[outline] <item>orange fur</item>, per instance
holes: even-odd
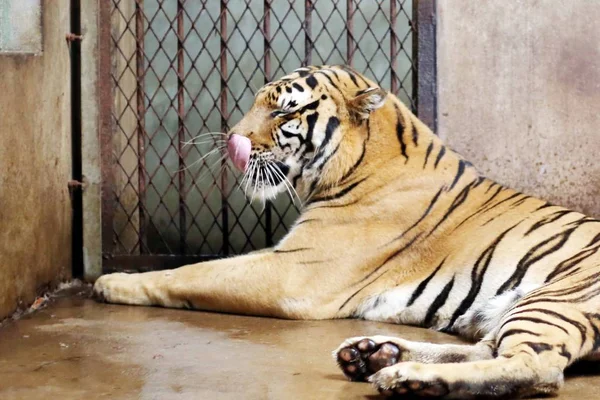
[[[387,94],[373,82],[346,67],[305,67],[260,89],[253,107],[231,132],[251,138],[254,158],[268,172],[274,159],[290,168],[288,178],[305,203],[301,215],[286,237],[272,249],[176,269],[135,275],[116,274],[103,276],[96,282],[95,291],[109,302],[189,308],[299,319],[325,319],[354,317],[398,323],[417,324],[484,340],[478,346],[424,346],[394,338],[373,340],[393,343],[404,351],[404,361],[378,371],[370,378],[381,391],[408,390],[453,398],[476,396],[516,396],[555,391],[562,385],[562,370],[578,359],[596,353],[600,339],[598,313],[600,302],[600,221],[519,193],[480,176],[476,169],[447,147],[392,94]],[[284,183],[274,185],[254,177],[254,185],[276,192],[286,191]],[[298,130],[301,140],[283,129],[284,125]],[[359,339],[345,342],[340,350],[356,345]],[[461,369],[443,359],[464,362]],[[286,96],[288,86],[294,95]],[[289,147],[280,144],[289,139]]]

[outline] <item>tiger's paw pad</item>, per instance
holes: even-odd
[[[401,351],[397,345],[388,342],[377,344],[375,341],[365,338],[338,350],[336,357],[337,361],[344,374],[352,381],[365,381],[367,377],[380,370],[398,363],[400,359]]]
[[[406,363],[406,365],[398,366],[383,369],[373,375],[368,379],[376,388],[380,393],[386,396],[427,397],[425,398],[444,397],[449,393],[448,385],[440,379],[421,379],[417,377],[416,368],[412,368],[414,363]]]

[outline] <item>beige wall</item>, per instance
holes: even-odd
[[[455,149],[469,159],[488,176],[522,190],[600,217],[600,23],[600,1],[580,0],[559,1],[555,0],[507,1],[439,0],[438,21],[439,134]]]
[[[0,56],[0,319],[8,315],[20,305],[24,306],[33,301],[37,292],[53,282],[69,276],[71,268],[71,207],[67,185],[71,175],[69,54],[65,36],[69,29],[69,2],[45,0],[43,13],[44,45],[43,56]]]

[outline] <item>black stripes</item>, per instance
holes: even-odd
[[[458,229],[459,227],[463,225],[470,220],[478,215],[485,213],[488,209],[487,207],[499,194],[504,188],[500,185],[493,182],[488,188],[484,194],[487,194],[490,190],[490,189],[496,185],[498,185],[498,188],[475,212],[471,214],[460,223],[456,226],[454,230]]]
[[[496,203],[489,205],[484,209],[483,208],[482,213],[484,213],[498,207],[503,204],[520,196],[527,196],[522,193],[516,192],[504,199]]]
[[[444,287],[440,293],[434,300],[428,309],[423,323],[425,327],[431,327],[433,324],[435,316],[437,312],[446,302],[453,287],[455,280],[454,276]]]
[[[599,233],[588,243],[587,247],[592,246],[598,243],[600,243],[600,233]]]
[[[357,74],[353,73],[355,72],[351,70],[347,67],[345,66],[340,66],[342,70],[343,70],[347,73],[354,85],[358,87],[360,86],[357,79]],[[366,81],[364,81],[364,79],[358,75],[358,76],[366,85]]]
[[[301,107],[297,109],[292,111],[291,113],[296,114],[303,114],[307,111],[312,110],[316,110],[318,107],[320,103],[320,99],[318,99]]]
[[[599,285],[600,273],[598,271],[591,274],[586,274],[580,278],[577,282],[565,287],[553,290],[551,289],[540,290],[536,291],[535,298],[531,298],[521,303],[524,305],[530,304],[536,302],[556,302],[567,301],[571,303],[585,301],[596,295],[599,290],[598,288],[593,289],[590,291],[585,292],[583,291]],[[575,294],[579,295],[579,297],[565,299],[563,297]],[[548,296],[552,296],[549,299]]]
[[[592,328],[594,334],[593,339],[593,347],[592,351],[594,352],[598,350],[600,347],[600,330],[598,326],[598,320],[600,319],[600,315],[596,313],[584,313],[586,319],[588,323]]]
[[[432,199],[424,212],[412,225],[391,241],[388,244],[399,239],[403,237],[422,222],[430,213],[434,206],[438,201],[444,189],[445,188],[440,188],[437,192]]]
[[[340,311],[356,296],[362,291],[375,282],[383,276],[390,271],[384,271],[384,272],[371,281],[366,284],[356,291],[350,296],[345,300],[339,308],[338,311]]]
[[[434,164],[434,169],[437,169],[437,167],[446,152],[446,147],[442,145]]]
[[[317,153],[312,159],[306,166],[307,169],[314,167],[316,164],[322,167],[325,163],[323,158],[325,157],[326,148],[333,136],[333,134],[340,124],[339,118],[333,116],[328,119],[325,131],[325,135],[320,145]],[[333,152],[329,154],[329,157],[335,153],[335,149]],[[339,148],[339,142],[338,145]]]
[[[395,103],[396,115],[397,113],[396,132],[397,138],[399,142],[402,156],[405,158],[406,162],[408,162],[407,146],[404,140],[404,132],[405,128],[402,122],[402,116],[399,108]]]
[[[409,242],[402,246],[388,257],[377,269],[381,268],[382,267],[390,261],[398,256],[413,245],[422,235],[421,233],[412,238]]]
[[[279,170],[280,173],[281,171],[281,180],[282,178],[287,176],[290,170],[290,167],[286,164],[282,162],[278,161],[275,161],[275,165]],[[275,174],[278,175],[280,174]]]
[[[362,75],[353,69],[345,65],[341,65],[340,67],[349,74],[349,75],[354,84],[358,86],[358,81],[359,81],[363,84],[368,87],[370,84],[366,81]]]
[[[580,335],[581,341],[581,347],[585,344],[587,332],[587,328],[580,322],[567,317],[562,314],[555,311],[549,309],[539,308],[528,308],[528,309],[516,311],[511,313],[510,316],[512,318],[517,315],[532,313],[539,313],[544,315],[549,316],[562,321],[572,326],[578,330]],[[517,306],[520,307],[521,303]]]
[[[362,89],[356,92],[355,95],[357,97],[370,91],[374,90],[376,88],[369,87],[368,88]]]
[[[471,283],[468,294],[462,301],[453,314],[446,329],[451,330],[454,324],[459,317],[466,313],[473,304],[482,287],[485,274],[492,260],[494,253],[502,239],[513,229],[518,225],[514,225],[506,230],[495,239],[490,246],[487,247],[479,257],[471,270]]]
[[[309,202],[309,204],[314,204],[320,202],[329,201],[339,199],[349,193],[367,179],[368,178],[364,178],[360,180],[349,185],[343,189],[336,193],[331,195],[320,198],[316,198]]]
[[[361,154],[357,160],[353,165],[343,176],[340,181],[341,182],[345,182],[347,178],[351,176],[355,170],[359,167],[364,159],[364,157],[366,153],[366,146],[368,139],[368,138],[363,141],[363,142]]]
[[[525,233],[525,236],[542,227],[552,223],[556,221],[562,217],[569,214],[573,213],[573,211],[567,210],[561,210],[548,215],[541,219],[532,225],[530,229]]]
[[[526,316],[517,317],[512,317],[504,321],[503,326],[507,325],[514,322],[529,322],[551,326],[562,331],[568,335],[569,333],[565,328],[559,325],[543,319],[534,317]]]
[[[463,188],[455,198],[448,209],[444,215],[438,223],[432,229],[427,236],[431,236],[443,222],[445,222],[452,213],[461,205],[465,202],[468,196],[470,191],[476,184],[481,180],[477,179],[468,185]]]
[[[527,341],[520,344],[525,345],[529,347],[537,354],[539,354],[545,351],[549,351],[553,349],[553,346],[547,343],[540,343]]]
[[[460,160],[458,164],[458,169],[454,179],[450,187],[449,186],[449,191],[453,189],[456,185],[458,182],[460,178],[464,173],[465,169],[465,162],[464,160]]]
[[[402,246],[385,259],[382,264],[381,264],[360,281],[359,283],[367,279],[376,273],[380,270],[389,262],[393,259],[401,254],[408,249],[420,238],[421,234],[415,236],[412,240]]]
[[[312,114],[311,114],[306,117],[307,125],[308,125],[306,139],[306,151],[309,152],[314,152],[314,145],[312,141],[314,132],[315,125],[318,118],[318,113],[314,113]]]
[[[515,270],[511,276],[501,285],[496,294],[498,295],[508,290],[513,289],[519,285],[531,265],[559,250],[563,247],[575,229],[576,228],[572,228],[554,235],[538,244],[528,251],[524,257],[519,261]]]
[[[340,123],[339,119],[335,116],[331,116],[328,120],[325,131],[325,137],[321,145],[321,146],[325,146],[328,144],[332,137],[335,130],[339,127]]]
[[[513,329],[509,329],[503,332],[496,340],[496,345],[499,349],[501,345],[504,340],[509,337],[516,335],[520,335],[525,334],[531,336],[539,337],[541,335],[538,333],[534,332],[524,329],[520,329],[517,328]]]
[[[316,79],[314,75],[310,74],[312,75],[307,76],[305,82],[306,80],[306,84],[312,89],[316,89],[315,88],[318,84],[318,80]]]
[[[328,74],[322,71],[315,71],[315,74],[319,74],[325,76],[326,78],[329,82],[333,89],[334,89],[341,93],[341,92],[338,86],[332,79]],[[333,72],[335,71],[329,70]]]
[[[489,190],[496,185],[498,185],[498,187],[494,193],[487,199],[485,203],[482,204],[482,208],[486,206],[497,197],[504,188],[503,186],[494,182],[492,182],[492,183],[488,189],[487,189],[485,194],[487,194]]]
[[[428,146],[427,151],[426,149],[426,154],[423,166],[423,170],[427,166],[428,160],[433,149],[434,143],[433,145],[433,140]]]
[[[418,146],[418,132],[415,125],[413,120],[411,116],[410,118],[412,133],[412,138],[414,146]]]
[[[412,294],[407,304],[407,307],[412,305],[419,297],[423,292],[427,286],[428,284],[442,267],[446,259],[444,259],[432,273],[424,280],[420,283]]]
[[[302,144],[306,143],[306,139],[305,138],[302,134],[298,134],[290,132],[287,130],[280,127],[279,129],[283,136],[288,139],[295,138]]]
[[[558,276],[570,270],[574,267],[580,264],[580,263],[598,252],[599,247],[593,247],[588,249],[584,250],[565,260],[558,264],[556,268],[546,277],[545,283],[547,283]]]

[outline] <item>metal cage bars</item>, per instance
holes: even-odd
[[[376,79],[390,78],[381,84],[397,94],[402,94],[423,121],[436,130],[435,0],[380,0],[376,1],[354,0],[325,2],[334,7],[329,11],[318,12],[324,1],[304,0],[304,14],[297,10],[297,2],[289,1],[283,5],[275,0],[262,0],[262,16],[257,17],[252,10],[259,0],[236,1],[245,7],[237,19],[228,0],[218,1],[218,12],[211,16],[208,1],[202,1],[200,11],[191,16],[185,0],[177,0],[175,13],[170,18],[164,0],[113,0],[100,3],[100,19],[112,23],[100,25],[100,66],[99,93],[101,138],[103,268],[105,272],[129,270],[147,270],[169,268],[226,255],[231,251],[232,227],[239,225],[248,244],[256,231],[264,231],[264,245],[269,246],[275,241],[274,231],[280,230],[286,216],[293,207],[292,203],[279,207],[269,203],[261,214],[245,205],[236,212],[232,204],[231,185],[237,180],[228,173],[223,159],[219,160],[222,170],[216,176],[211,172],[213,183],[199,197],[207,203],[213,189],[217,189],[220,202],[219,211],[209,208],[210,229],[219,228],[221,245],[218,251],[202,251],[202,247],[191,249],[188,236],[199,212],[192,212],[186,195],[200,185],[186,168],[190,152],[183,144],[190,134],[186,117],[202,93],[216,103],[207,114],[198,113],[205,129],[212,112],[218,110],[220,132],[227,132],[232,114],[241,110],[240,103],[256,72],[261,71],[263,84],[285,70],[283,64],[294,57],[303,65],[310,65],[316,58],[325,63],[336,52],[343,57],[343,62],[352,65],[362,58],[364,70]],[[155,149],[158,132],[165,133],[168,114],[159,115],[155,101],[159,90],[164,90],[169,109],[176,109],[176,128],[165,151],[161,154]],[[177,226],[177,238],[155,250],[147,240],[149,233],[166,242],[152,215],[168,202],[176,204],[172,213],[166,210],[167,226]],[[209,72],[202,77],[198,71],[202,89],[194,96],[186,85],[205,47],[212,65]],[[168,154],[174,148],[177,171],[171,174],[165,192],[159,192],[155,180],[170,158]],[[162,84],[169,77],[156,71],[159,51],[163,51],[168,68],[176,78],[174,94],[170,97]],[[256,65],[249,78],[241,73],[240,65],[246,53],[250,52]],[[230,87],[238,71],[246,82],[241,96],[236,96]],[[345,21],[342,33],[332,33],[327,26],[336,14]],[[249,210],[255,211],[257,220],[252,228],[244,229],[240,221]],[[238,25],[248,13],[257,28],[245,35]],[[185,43],[195,31],[199,40],[200,52],[194,56]],[[377,18],[387,24],[385,36],[377,38],[371,26]],[[169,27],[165,34],[152,27],[161,11]],[[403,51],[411,67],[402,77],[398,72],[398,63]],[[378,40],[374,54],[361,45],[368,34]],[[214,27],[203,37],[195,26],[203,18]],[[262,36],[263,55],[257,57],[252,49],[256,36]],[[396,28],[399,18],[405,18],[410,31],[401,37]],[[296,32],[283,28],[293,16],[301,23]],[[246,47],[238,57],[232,49],[233,37]],[[318,44],[327,39],[334,45],[325,57]],[[156,92],[152,94],[147,87],[150,73],[158,80]],[[214,46],[209,35],[218,36],[218,53],[214,58],[209,49]],[[165,50],[167,38],[173,32],[175,36],[175,50]],[[282,36],[290,48],[277,51],[276,39]],[[151,208],[147,199],[153,189],[159,207]],[[302,58],[294,48],[302,34],[304,47]],[[148,36],[156,40],[158,51],[150,54]],[[376,75],[374,63],[388,65],[383,74]],[[365,15],[365,3],[377,6],[370,16]],[[148,163],[150,150],[156,153],[154,170]],[[208,88],[215,80],[219,83],[216,97]],[[412,73],[412,94],[403,87]],[[134,159],[135,167],[123,167],[127,157]],[[158,7],[154,15],[147,12],[149,2]],[[166,199],[172,189],[176,189],[177,200]],[[148,122],[153,122],[161,129],[149,130]],[[412,54],[405,50],[411,37]],[[367,26],[361,32],[356,27],[357,22]],[[407,3],[412,3],[412,13],[407,14]],[[345,41],[345,50],[337,47]],[[129,239],[122,238],[127,229]],[[133,196],[128,205],[124,199]],[[388,46],[384,52],[382,41]],[[204,161],[201,169],[207,168]]]

